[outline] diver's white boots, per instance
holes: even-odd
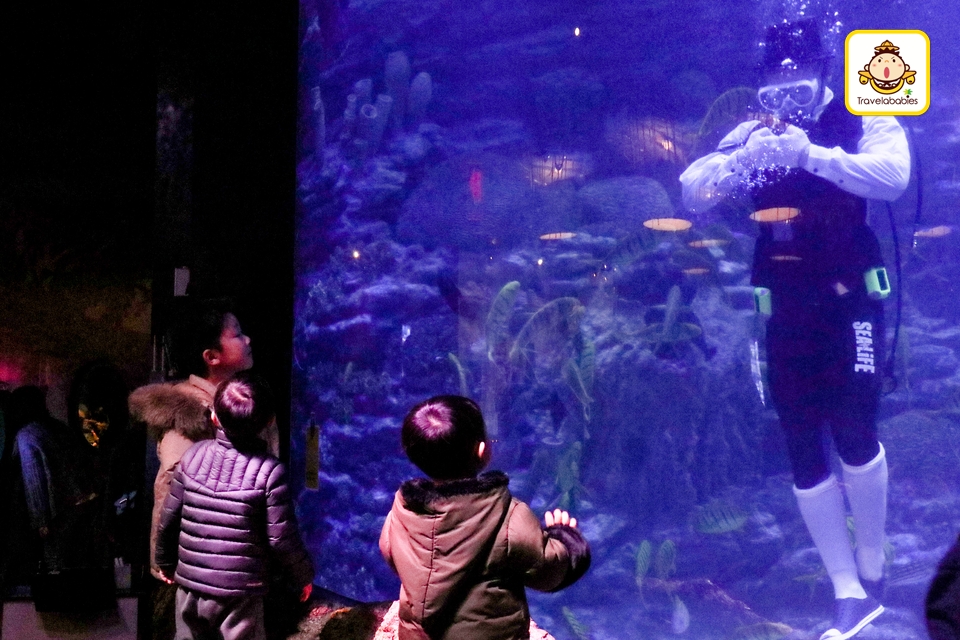
[[[836,476],[831,474],[826,480],[815,486],[808,489],[793,488],[802,517],[817,549],[833,585],[836,598],[864,598],[866,594],[859,583],[856,563],[848,532],[846,511],[841,490]]]
[[[878,583],[882,580],[885,561],[884,546],[887,497],[888,471],[884,448],[881,443],[879,453],[873,460],[861,466],[852,466],[842,463],[844,482],[854,521],[856,548],[856,563],[861,579],[871,583]]]
[[[876,599],[865,592],[859,580],[857,563],[851,546],[843,497],[837,478],[831,474],[825,481],[809,489],[794,489],[800,511],[833,585],[835,594],[835,613],[832,626],[820,636],[820,640],[845,640],[853,637],[868,624],[883,612],[884,608]],[[876,507],[867,505],[870,493],[862,490],[857,500],[860,507],[866,510],[872,509],[871,513],[864,512],[864,519],[869,522],[872,516],[876,521]],[[883,566],[882,559],[883,520],[880,519],[880,572]],[[877,475],[874,466],[869,471],[858,476],[858,480]],[[875,492],[875,483],[865,481],[862,488]],[[877,462],[875,460],[862,467],[852,468],[862,470]],[[872,561],[873,555],[864,553],[865,561]],[[858,511],[854,510],[855,523]],[[879,458],[883,460],[882,448]],[[883,514],[885,518],[885,497]]]

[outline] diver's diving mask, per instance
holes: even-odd
[[[792,116],[804,115],[808,117],[812,114],[812,109],[820,93],[820,81],[816,79],[807,79],[790,82],[765,86],[758,89],[758,99],[761,106],[778,117],[785,120]]]

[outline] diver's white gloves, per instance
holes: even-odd
[[[778,164],[790,168],[802,167],[807,158],[811,144],[807,135],[801,128],[789,124],[784,133],[778,136]]]
[[[752,169],[762,169],[780,166],[790,168],[800,167],[805,160],[809,150],[810,142],[806,134],[798,127],[789,125],[783,134],[778,135],[765,127],[753,132],[742,149],[737,152],[738,161],[743,165]]]

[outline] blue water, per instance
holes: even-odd
[[[432,0],[302,1],[299,205],[292,458],[301,526],[318,566],[318,584],[361,601],[395,599],[400,586],[376,549],[380,528],[399,483],[418,474],[399,449],[399,421],[413,403],[437,393],[464,393],[482,404],[494,442],[493,466],[509,473],[513,492],[540,511],[562,504],[578,517],[594,551],[592,570],[580,583],[556,595],[530,595],[533,616],[558,638],[737,638],[766,623],[769,637],[816,637],[832,614],[832,590],[797,510],[782,436],[765,387],[762,345],[753,360],[750,345],[759,334],[748,280],[756,224],[734,211],[684,232],[653,231],[641,225],[649,217],[685,217],[678,177],[690,162],[713,149],[721,134],[700,130],[710,106],[728,89],[757,86],[756,64],[764,27],[783,18],[813,17],[835,55],[833,90],[842,99],[842,40],[853,29],[921,29],[931,38],[931,107],[923,117],[903,117],[922,165],[893,209],[902,257],[902,320],[896,362],[899,386],[881,400],[879,426],[890,464],[888,613],[860,635],[865,638],[923,638],[922,600],[935,565],[960,530],[960,338],[957,271],[960,128],[957,79],[951,75],[960,10],[954,3],[705,1],[453,3]],[[872,203],[869,215],[893,275],[894,239],[884,206]],[[321,432],[318,489],[303,481],[310,423]],[[679,325],[668,341],[661,332],[672,299]],[[891,335],[898,295],[886,302]],[[917,193],[924,195],[920,224],[915,226]],[[943,224],[948,232],[912,235]]]

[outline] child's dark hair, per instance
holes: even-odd
[[[401,436],[403,447],[408,458],[430,478],[444,480],[475,477],[487,463],[477,455],[478,444],[486,441],[485,423],[479,406],[468,398],[452,395],[443,395],[431,398],[416,405],[408,413],[403,422]]]
[[[233,313],[233,305],[231,300],[224,298],[211,298],[196,301],[186,300],[180,304],[175,322],[170,330],[171,352],[174,366],[179,376],[184,377],[192,374],[204,377],[207,373],[207,366],[202,354],[208,349],[221,349],[220,339],[226,322],[227,315]]]
[[[255,439],[275,416],[275,402],[273,394],[267,382],[261,377],[248,371],[243,371],[234,375],[219,385],[214,398],[214,411],[225,433],[231,440],[243,442]]]

